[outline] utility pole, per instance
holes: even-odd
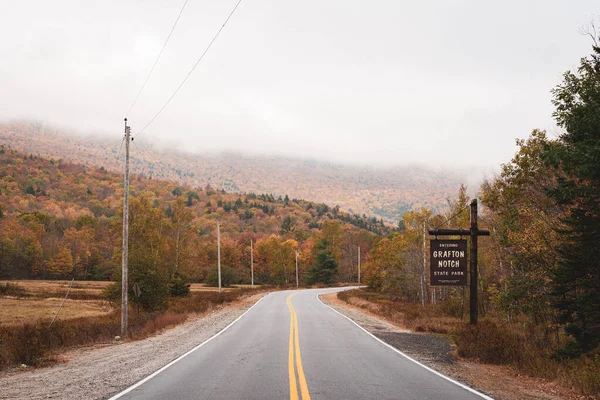
[[[251,285],[254,286],[254,282],[253,265],[253,242],[251,238]]]
[[[123,235],[122,239],[123,243],[122,248],[122,297],[121,310],[122,314],[121,319],[121,338],[126,338],[128,329],[128,241],[129,215],[129,161],[130,139],[130,128],[127,124],[127,118],[125,118],[125,134],[124,138],[126,151],[125,156],[124,185],[124,197],[123,220]]]
[[[426,280],[425,276],[426,274],[426,266],[425,245],[425,231],[426,223],[424,219],[423,224],[423,243],[424,261],[423,268],[421,276],[421,299],[422,307],[424,307],[425,306],[427,293]]]
[[[299,286],[299,281],[298,264],[298,256],[299,254],[297,250],[295,251],[296,261],[296,283],[297,289]]]
[[[361,277],[361,255],[360,246],[358,246],[358,282],[360,285]]]
[[[217,224],[218,244],[218,292],[221,293],[221,259],[220,240],[220,224],[218,220],[217,219]]]

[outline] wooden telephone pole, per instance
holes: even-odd
[[[121,319],[121,338],[127,338],[128,322],[128,239],[129,217],[129,164],[130,142],[130,128],[127,124],[127,118],[125,118],[125,134],[124,138],[125,142],[125,158],[124,181],[124,197],[123,220],[123,230],[122,261],[122,297],[121,310],[122,314]]]
[[[251,274],[251,286],[254,286],[254,280],[253,263],[253,240],[251,239]]]
[[[220,238],[220,223],[217,219],[217,224],[218,244],[218,292],[221,293],[221,259]]]
[[[358,246],[358,280],[358,284],[360,284],[361,280],[361,253],[360,246]]]
[[[478,266],[477,255],[478,251],[477,246],[478,236],[489,236],[490,232],[486,229],[479,229],[478,224],[477,199],[472,199],[470,206],[470,229],[429,229],[428,234],[438,236],[469,236],[471,244],[470,249],[470,280],[469,284],[470,288],[470,324],[476,325],[478,321]]]
[[[296,249],[295,253],[295,257],[296,271],[296,283],[297,289],[299,286],[299,280],[298,263],[298,259],[299,253]]]

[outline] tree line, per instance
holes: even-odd
[[[255,282],[261,284],[287,284],[295,281],[295,255],[298,250],[301,284],[310,283],[317,279],[325,282],[357,280],[357,246],[362,244],[365,254],[378,233],[392,230],[366,217],[353,216],[323,204],[269,194],[242,193],[235,194],[213,189],[209,184],[204,188],[195,188],[170,182],[153,180],[133,175],[131,181],[130,228],[130,249],[131,281],[148,289],[163,281],[162,291],[168,291],[166,284],[175,280],[213,283],[216,279],[217,252],[216,221],[221,221],[221,256],[225,284],[250,283],[250,242],[254,245]],[[79,164],[22,153],[0,144],[0,279],[62,279],[69,278],[102,280],[119,278],[121,261],[122,205],[122,176],[102,168],[91,168]],[[323,250],[335,260],[335,268],[326,263],[322,265],[329,273],[312,270]]]

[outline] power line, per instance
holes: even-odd
[[[189,0],[185,0],[185,1],[173,25],[169,34],[158,55],[150,71],[138,93],[130,108],[126,113],[127,117],[137,102],[148,81],[154,70],[158,62],[161,57],[164,50],[182,14]]]
[[[230,19],[237,9],[240,4],[242,0],[238,0],[238,1],[222,25],[199,58],[175,91],[149,122],[141,129],[138,135],[145,131],[145,129],[149,127],[167,106],[175,96],[191,75],[195,69],[202,60],[218,37]]]
[[[439,229],[440,228],[448,223],[456,217],[463,213],[465,209],[466,209],[471,206],[468,204],[460,208],[460,210],[449,218],[444,222],[437,226],[435,229]]]
[[[152,151],[144,142],[139,140],[139,137],[137,143],[139,146],[140,144],[140,149],[145,152],[150,160],[150,161],[154,164],[150,166],[155,166],[157,167],[159,163],[158,162],[155,158],[152,153]]]
[[[138,150],[140,158],[146,163],[151,175],[154,168],[158,166],[158,162],[156,160],[152,155],[150,150],[148,150],[144,143],[139,141],[132,141],[133,146]],[[143,148],[146,147],[146,150]]]

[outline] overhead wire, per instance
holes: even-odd
[[[457,212],[445,221],[436,227],[435,229],[438,229],[445,225],[458,216],[466,209],[469,207],[469,204],[468,204],[464,206]]]
[[[135,99],[126,114],[127,117],[136,104],[142,93],[151,76],[167,45],[184,10],[189,0],[185,0],[177,17],[158,55],[150,71],[140,89]]]
[[[142,133],[151,125],[167,106],[172,100],[191,75],[195,69],[199,64],[210,49],[220,34],[239,6],[242,0],[238,0],[235,6],[229,14],[222,25],[216,33],[204,51],[174,92],[168,99],[165,103],[147,124],[139,131],[138,135]]]
[[[159,163],[154,156],[153,157],[152,151],[144,142],[139,140],[139,137],[138,140],[132,143],[136,143],[136,148],[137,148],[145,155],[148,160],[145,161],[149,162],[148,161],[152,163],[151,167],[158,166]]]
[[[136,149],[138,154],[134,156],[135,155],[131,154],[131,159],[136,158],[134,159],[139,160],[145,163],[150,164],[150,163],[147,158],[142,152],[141,147],[138,146],[135,142],[136,141],[132,141],[132,147],[134,147]]]

